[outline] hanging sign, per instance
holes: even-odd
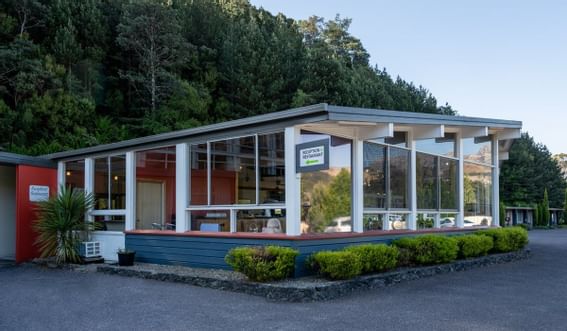
[[[296,145],[296,172],[309,172],[329,169],[329,140],[327,139],[315,141]]]
[[[29,187],[29,201],[32,202],[38,202],[45,201],[49,199],[49,186],[31,185]]]

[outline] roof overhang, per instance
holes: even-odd
[[[36,157],[17,154],[5,152],[0,152],[0,165],[6,165],[11,166],[24,165],[40,167],[47,168],[56,168],[57,164],[53,161],[49,159],[42,157]]]
[[[45,155],[44,158],[55,160],[67,160],[87,156],[116,153],[131,150],[148,149],[186,141],[189,142],[201,140],[211,137],[215,139],[237,135],[252,134],[256,132],[269,130],[282,129],[287,126],[298,125],[307,125],[315,123],[322,126],[329,124],[335,128],[340,127],[340,132],[332,131],[337,135],[366,137],[379,136],[390,136],[395,127],[412,126],[421,128],[423,137],[439,135],[445,128],[449,130],[457,128],[469,128],[469,134],[482,133],[486,131],[495,132],[506,130],[521,130],[522,122],[495,119],[408,112],[350,107],[332,106],[323,103],[305,107],[276,112],[210,125],[133,139],[109,144]]]

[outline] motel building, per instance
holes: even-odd
[[[514,139],[519,138],[522,123],[517,121],[345,107],[318,104],[243,119],[32,158],[0,152],[0,217],[2,229],[10,229],[9,240],[0,239],[0,257],[15,257],[18,262],[34,257],[32,222],[34,198],[54,194],[61,184],[95,194],[97,206],[89,212],[87,221],[96,222],[101,230],[93,233],[93,240],[101,242],[102,257],[116,261],[119,247],[136,250],[136,261],[213,268],[228,268],[223,259],[230,248],[245,245],[280,245],[299,249],[298,274],[303,272],[302,263],[308,255],[318,250],[337,249],[352,244],[390,241],[401,236],[431,233],[455,234],[487,227],[497,227],[499,223],[499,163],[505,159]]]

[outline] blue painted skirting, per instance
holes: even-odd
[[[136,261],[149,263],[179,265],[194,267],[230,269],[223,259],[231,248],[242,246],[276,245],[294,248],[300,252],[296,261],[295,276],[299,277],[308,274],[305,265],[306,258],[313,253],[324,250],[338,250],[351,245],[358,245],[368,243],[390,243],[392,240],[409,235],[387,235],[343,238],[323,239],[293,240],[249,239],[239,238],[195,237],[187,236],[169,236],[142,234],[126,234],[126,248],[136,250]],[[449,235],[457,235],[462,233],[452,231]]]

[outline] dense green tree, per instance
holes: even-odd
[[[437,101],[426,89],[399,78],[393,80],[386,70],[369,64],[369,55],[360,40],[349,32],[351,20],[337,16],[329,21],[315,15],[301,22],[253,6],[246,0],[114,0],[0,0],[0,148],[37,154],[63,149],[80,147],[271,112],[320,102],[341,105],[448,114],[456,113],[449,105],[437,106]],[[51,123],[61,123],[74,137],[33,127],[49,117]],[[88,114],[88,116],[67,116],[66,111],[76,114]],[[75,107],[68,111],[59,107]]]
[[[172,8],[157,3],[147,2],[133,3],[126,6],[120,23],[117,28],[119,32],[117,43],[130,54],[132,61],[129,69],[121,71],[120,75],[132,83],[138,90],[143,98],[149,104],[152,115],[156,111],[173,86],[176,71],[187,62],[190,46],[181,36],[181,26],[178,21],[177,14]]]
[[[509,153],[509,159],[502,164],[500,174],[500,195],[502,200],[509,206],[528,206],[534,203],[539,203],[547,190],[549,199],[549,205],[555,208],[562,207],[565,199],[565,190],[567,186],[559,166],[545,146],[535,142],[533,138],[526,133],[524,133],[521,138],[515,141]]]

